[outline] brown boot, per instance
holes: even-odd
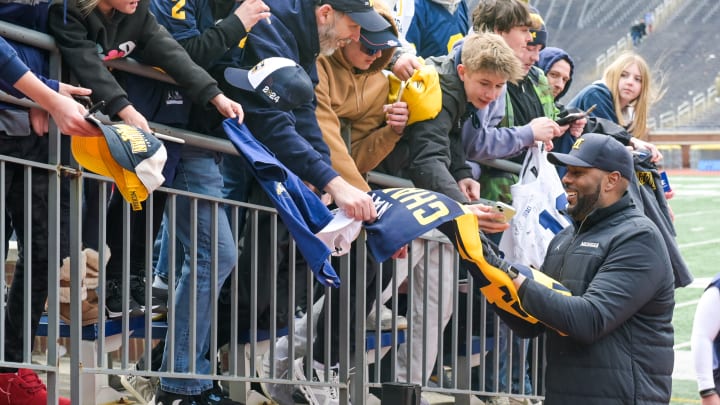
[[[85,326],[98,322],[98,314],[97,303],[93,304],[88,301],[88,296],[87,287],[85,283],[85,278],[87,271],[87,262],[85,252],[82,252],[80,256],[80,265],[82,281],[81,286],[82,311],[82,325]],[[70,258],[66,257],[60,269],[60,288],[59,293],[60,307],[59,311],[61,319],[66,323],[70,324]]]

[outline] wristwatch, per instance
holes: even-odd
[[[518,277],[519,273],[519,272],[512,264],[505,262],[501,268],[510,278],[514,280]]]
[[[709,389],[700,390],[699,393],[700,397],[703,398],[708,397],[713,395],[718,394],[716,388],[707,388]]]

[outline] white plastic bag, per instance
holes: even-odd
[[[549,243],[558,232],[570,224],[569,219],[558,211],[566,209],[567,201],[566,193],[555,168],[547,159],[547,154],[541,141],[534,146],[528,149],[518,183],[511,186],[512,204],[517,213],[510,222],[510,228],[504,232],[499,247],[509,261],[539,268],[542,264]]]

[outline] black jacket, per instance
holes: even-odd
[[[644,155],[635,154],[634,159],[636,176],[629,190],[633,201],[637,202],[639,209],[644,212],[647,217],[651,219],[660,231],[666,244],[674,274],[676,288],[687,286],[693,281],[693,277],[681,254],[676,238],[676,234],[668,203],[665,197],[661,182],[660,175],[655,164],[650,161],[652,155],[648,153]]]
[[[464,86],[457,73],[457,65],[460,61],[461,47],[456,47],[448,56],[427,58],[426,63],[433,65],[438,72],[442,96],[442,109],[435,118],[414,123],[406,128],[402,137],[391,153],[379,166],[378,170],[397,176],[411,179],[416,187],[423,188],[442,193],[459,202],[467,202],[467,199],[458,186],[457,181],[471,177],[472,173],[465,161],[461,138],[461,131],[463,124],[475,110],[468,107]]]
[[[270,105],[261,97],[253,93],[237,89],[233,92],[230,86],[220,80],[222,88],[234,99],[242,104],[245,112],[245,123],[256,138],[271,150],[281,162],[302,179],[314,185],[320,191],[339,174],[331,166],[329,147],[324,141],[315,114],[316,100],[305,103],[288,112],[282,111]],[[253,27],[243,45],[242,57],[238,61],[238,66],[248,68],[269,57],[285,57],[296,61],[305,71],[316,86],[318,80],[316,62],[320,49],[317,21],[315,13],[315,2],[304,0],[264,0],[272,12],[271,23],[260,21]]]
[[[542,270],[571,290],[572,297],[561,296],[530,280],[525,281],[518,292],[523,308],[550,328],[563,332],[566,336],[538,325],[527,324],[500,314],[520,336],[532,336],[547,330],[546,404],[668,404],[670,399],[674,358],[672,317],[674,304],[673,274],[665,244],[656,226],[637,208],[627,193],[617,203],[591,213],[583,223],[566,228],[557,235],[550,244]]]
[[[216,81],[203,69],[194,63],[185,51],[172,37],[165,28],[159,25],[148,9],[149,0],[140,0],[135,13],[128,15],[116,11],[109,20],[96,8],[87,16],[83,16],[78,6],[77,0],[67,0],[67,12],[65,12],[63,0],[55,0],[49,8],[48,30],[55,38],[64,60],[81,85],[93,90],[91,97],[96,102],[102,100],[106,102],[103,112],[111,117],[131,103],[125,91],[105,66],[99,56],[99,52],[103,53],[106,59],[132,57],[145,64],[161,68],[183,87],[192,100],[202,105],[207,105],[211,99],[221,93]]]

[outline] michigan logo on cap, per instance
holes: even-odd
[[[162,142],[154,136],[136,127],[124,124],[105,125],[91,115],[85,119],[102,129],[103,136],[95,137],[86,137],[78,136],[72,137],[71,147],[74,158],[81,165],[92,172],[112,178],[118,190],[135,211],[142,209],[141,203],[146,200],[151,193],[163,183],[165,179],[162,173],[167,157],[167,151]]]

